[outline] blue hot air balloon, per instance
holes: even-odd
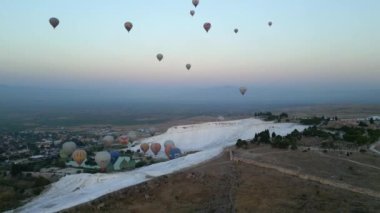
[[[169,158],[172,159],[174,159],[180,157],[181,155],[182,154],[180,149],[176,147],[172,147],[170,150],[169,154]]]
[[[111,163],[114,164],[119,157],[120,155],[121,154],[117,151],[112,151],[110,152],[111,158]]]

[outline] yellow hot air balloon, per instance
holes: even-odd
[[[142,143],[140,146],[140,148],[144,153],[145,154],[149,149],[149,144],[145,143]]]
[[[82,164],[85,159],[86,161],[87,156],[87,152],[85,150],[81,149],[78,149],[74,151],[72,155],[72,157],[77,164],[80,165]]]

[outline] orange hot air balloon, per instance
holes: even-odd
[[[145,154],[149,149],[149,144],[145,143],[142,143],[140,146],[140,148],[144,153]]]
[[[152,144],[151,144],[150,148],[152,152],[156,155],[158,154],[161,149],[161,144],[159,143],[154,143]]]
[[[170,150],[174,147],[176,146],[172,145],[168,144],[170,145],[165,146],[165,154],[166,154],[169,159],[170,157]]]
[[[77,164],[80,165],[84,162],[83,161],[87,158],[87,153],[86,151],[81,149],[78,149],[74,151],[72,155],[72,157]]]
[[[118,138],[118,142],[122,145],[128,145],[129,141],[129,139],[127,135],[123,135]]]

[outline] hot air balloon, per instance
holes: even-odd
[[[156,155],[158,154],[161,149],[161,144],[159,143],[152,143],[150,146],[151,151]]]
[[[114,137],[109,135],[105,136],[102,140],[102,141],[105,147],[109,147],[112,146],[112,145],[114,141]]]
[[[142,143],[140,146],[140,148],[144,153],[145,154],[149,149],[149,144],[145,143]]]
[[[57,18],[53,17],[49,19],[49,22],[54,29],[59,25],[59,20]]]
[[[129,33],[130,31],[133,27],[133,24],[132,23],[128,21],[129,22],[125,22],[124,26]]]
[[[207,22],[206,23],[205,22],[203,26],[206,31],[206,32],[210,32],[209,31],[211,28],[211,23]]]
[[[129,141],[128,136],[126,135],[123,135],[119,136],[117,140],[118,140],[119,144],[124,145],[128,145]]]
[[[80,166],[87,157],[87,152],[85,150],[81,149],[78,149],[74,151],[72,155],[73,160]]]
[[[194,16],[195,12],[194,10],[191,10],[190,13],[191,16]]]
[[[235,33],[238,33],[239,30],[236,28],[234,30]]]
[[[175,144],[172,140],[168,140],[164,142],[164,147],[167,148],[169,146],[173,146],[174,148]]]
[[[165,148],[165,152],[166,156],[170,159],[170,151],[174,146],[173,144],[173,146],[169,144],[170,145],[166,145]]]
[[[270,27],[271,27],[273,23],[270,21],[268,23],[269,28]]]
[[[159,61],[161,61],[163,58],[163,54],[159,53],[160,54],[156,54],[158,55],[156,56]]]
[[[240,89],[239,89],[241,94],[244,95],[245,95],[245,94],[247,90],[247,88],[245,87],[240,87]]]
[[[75,150],[77,147],[77,145],[73,142],[66,142],[62,145],[62,150],[63,152],[66,156],[70,156]]]
[[[180,157],[181,155],[182,154],[180,149],[176,147],[171,147],[169,154],[169,158],[172,159],[174,159]]]
[[[127,135],[130,141],[132,141],[132,142],[136,140],[138,136],[137,134],[138,133],[134,131],[130,131]]]
[[[198,3],[199,5],[199,0],[192,0],[192,2],[195,8],[196,6],[197,8]]]
[[[97,152],[95,156],[95,161],[102,171],[106,171],[105,170],[110,162],[111,161],[111,157],[110,153],[106,151],[101,151],[103,152]]]
[[[111,158],[111,163],[114,164],[117,160],[119,158],[120,154],[118,151],[112,151],[110,152]]]
[[[187,71],[188,70],[192,69],[191,68],[191,64],[186,64]]]

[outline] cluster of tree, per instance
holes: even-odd
[[[298,141],[302,138],[302,134],[297,130],[295,129],[294,131],[289,134],[285,136],[275,135],[275,133],[272,133],[272,141],[271,143],[272,147],[283,149],[288,149],[289,147],[294,150],[297,149],[297,141]]]
[[[302,138],[302,134],[297,130],[295,130],[291,133],[285,136],[276,135],[274,131],[271,135],[269,130],[265,130],[263,131],[255,134],[255,136],[252,140],[248,141],[238,139],[236,143],[236,147],[241,148],[247,148],[249,143],[247,142],[259,144],[263,143],[266,144],[270,144],[272,147],[284,149],[288,149],[289,147],[292,149],[297,149],[297,141],[298,141]]]
[[[318,117],[306,118],[300,119],[300,123],[304,125],[319,125],[323,123],[327,124],[330,119],[328,118],[327,120],[323,115],[322,117]]]
[[[324,131],[320,129],[315,126],[313,126],[308,128],[303,131],[302,135],[308,137],[319,137],[325,139],[332,137],[335,137],[335,135],[328,132]]]
[[[284,113],[284,112],[278,115],[273,114],[270,112],[257,112],[254,114],[256,117],[260,117],[267,121],[275,121],[273,120],[281,121],[281,119],[287,119],[289,117],[287,113]]]
[[[344,132],[345,133],[343,136],[344,140],[355,143],[358,145],[364,145],[373,143],[380,139],[380,130],[376,129],[377,130],[370,129],[360,128],[344,126],[340,130]]]
[[[238,148],[242,148],[247,149],[248,147],[248,142],[244,140],[238,139],[236,143],[236,147]]]

